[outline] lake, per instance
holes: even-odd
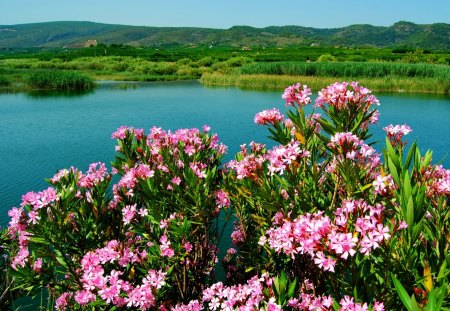
[[[221,141],[230,147],[226,160],[231,159],[241,144],[253,141],[268,142],[266,128],[253,124],[254,115],[261,110],[276,107],[283,112],[286,107],[281,97],[282,89],[276,92],[243,90],[236,88],[206,88],[196,81],[183,82],[127,84],[127,88],[121,83],[101,83],[94,92],[77,96],[32,95],[24,94],[0,94],[0,226],[6,226],[9,220],[6,211],[20,203],[22,195],[29,191],[39,191],[49,186],[43,179],[51,177],[59,169],[74,166],[85,171],[90,163],[101,161],[108,165],[113,160],[115,142],[109,137],[121,124],[147,130],[153,126],[169,129],[200,127],[206,124],[211,125],[211,131],[218,133]],[[389,124],[409,124],[414,131],[406,137],[408,141],[418,140],[421,151],[431,148],[434,152],[434,161],[444,158],[450,150],[450,97],[430,95],[392,94],[375,94],[381,102],[379,124],[374,126],[374,139],[384,140],[382,128]],[[443,161],[445,167],[450,167],[450,161],[448,157]]]

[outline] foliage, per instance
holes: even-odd
[[[298,26],[289,26],[257,28],[246,26],[234,26],[228,29],[220,29],[181,27],[150,27],[104,24],[88,22],[51,22],[7,26],[11,31],[2,32],[0,48],[18,47],[27,49],[31,47],[55,48],[66,47],[81,47],[89,45],[88,40],[95,38],[99,45],[91,46],[92,54],[103,55],[107,52],[102,44],[119,46],[128,45],[139,47],[162,47],[185,46],[194,47],[199,45],[230,46],[238,47],[247,46],[275,46],[280,47],[317,44],[329,46],[337,45],[350,47],[357,46],[392,47],[414,49],[419,48],[449,50],[450,46],[448,35],[450,25],[445,23],[439,23],[428,25],[419,25],[408,22],[398,22],[388,27],[377,27],[370,25],[352,25],[345,27],[329,29],[321,29]],[[23,35],[17,36],[17,31]]]
[[[74,72],[57,71],[49,70],[41,70],[33,72],[26,78],[27,82],[33,89],[46,90],[75,90],[73,91],[82,90],[87,90],[92,89],[95,85],[93,79],[86,75],[80,73]]]
[[[2,75],[0,75],[0,87],[7,87],[11,85],[11,81],[6,77]]]
[[[40,192],[30,192],[23,196],[21,206],[10,210],[11,221],[3,242],[11,264],[7,274],[15,279],[15,288],[33,295],[45,286],[57,310],[171,309],[176,310],[385,310],[432,310],[449,308],[449,221],[450,171],[432,163],[431,150],[422,155],[414,142],[408,149],[404,137],[412,130],[406,125],[389,125],[384,128],[387,135],[382,155],[372,147],[370,127],[378,121],[377,99],[368,89],[355,82],[332,84],[319,92],[312,115],[305,115],[305,106],[311,104],[311,88],[298,83],[287,88],[282,96],[287,106],[286,117],[275,108],[259,112],[253,121],[268,128],[271,138],[278,144],[271,148],[255,142],[242,146],[235,159],[223,164],[221,160],[226,149],[206,125],[203,129],[184,129],[173,132],[154,127],[146,135],[143,130],[123,126],[111,135],[118,143],[111,174],[102,163],[93,163],[85,174],[75,168],[60,171],[48,181],[52,186]],[[225,279],[218,283],[215,274],[219,258],[226,272]],[[229,238],[233,246],[221,255],[218,248],[223,237]],[[228,222],[233,222],[233,232],[226,231]]]
[[[284,75],[294,75],[311,76],[334,77],[363,78],[393,77],[418,78],[433,78],[437,80],[446,81],[450,81],[450,67],[441,65],[423,64],[388,63],[372,62],[363,63],[353,62],[319,62],[315,63],[295,62],[286,62],[266,63],[262,62],[246,65],[240,68],[242,74],[261,74]]]

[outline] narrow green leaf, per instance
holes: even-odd
[[[429,293],[427,297],[428,302],[425,309],[427,311],[437,311],[438,309],[436,307],[436,302],[435,291],[433,288]]]
[[[405,158],[404,168],[407,169],[409,168],[411,163],[412,159],[414,159],[415,151],[416,153],[417,145],[415,141],[411,146],[408,152],[406,159]]]
[[[414,205],[412,197],[409,197],[407,204],[407,208],[406,221],[407,224],[410,229],[409,231],[412,232],[412,230],[414,223]]]
[[[413,311],[413,309],[411,299],[405,289],[395,276],[394,274],[391,274],[391,277],[393,281],[394,285],[399,296],[404,305],[407,309],[409,311]]]

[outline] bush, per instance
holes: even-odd
[[[378,121],[377,98],[356,82],[331,84],[319,92],[312,115],[305,115],[305,106],[311,103],[311,89],[299,83],[287,88],[282,97],[287,101],[287,119],[276,109],[265,110],[255,116],[255,123],[268,127],[270,136],[278,145],[271,148],[252,142],[248,148],[244,145],[234,159],[222,165],[221,159],[226,149],[208,129],[185,129],[172,132],[153,127],[147,135],[140,129],[121,127],[112,136],[118,143],[111,173],[100,163],[93,163],[85,174],[74,168],[60,171],[49,180],[51,188],[23,195],[21,207],[9,210],[8,255],[11,261],[10,274],[15,277],[16,288],[35,293],[45,285],[57,310],[89,309],[106,310],[131,307],[136,309],[213,310],[245,309],[270,310],[400,310],[404,305],[409,310],[437,310],[449,307],[450,244],[447,237],[450,229],[448,206],[450,195],[450,170],[431,164],[432,152],[421,153],[414,142],[408,150],[404,138],[411,130],[407,125],[386,125],[386,143],[382,156],[372,147],[370,126]],[[229,221],[233,221],[233,230],[229,236],[233,247],[227,250],[221,261],[226,273],[224,282],[216,282],[215,272],[219,244]],[[118,176],[110,192],[111,174]]]
[[[0,75],[0,87],[7,87],[11,85],[12,84],[10,80],[7,77],[3,76]]]
[[[336,60],[336,59],[333,55],[329,54],[324,54],[320,56],[317,60],[317,62],[335,62]]]
[[[31,73],[26,79],[26,81],[31,88],[42,90],[88,90],[94,88],[95,84],[93,79],[86,75],[81,73],[75,72],[71,72],[52,70],[47,70],[43,71],[36,71]]]

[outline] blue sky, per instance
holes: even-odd
[[[188,26],[218,28],[228,28],[234,25],[247,25],[257,27],[262,27],[274,25],[297,25],[321,28],[330,28],[339,27],[355,24],[370,24],[378,26],[388,26],[400,20],[405,20],[420,24],[426,24],[440,22],[450,23],[450,0],[347,0],[343,1],[335,0],[310,0],[306,1],[268,0],[228,0],[224,1],[204,0],[48,0],[0,0],[0,24],[6,25],[50,21],[89,21],[120,24],[155,26]]]

